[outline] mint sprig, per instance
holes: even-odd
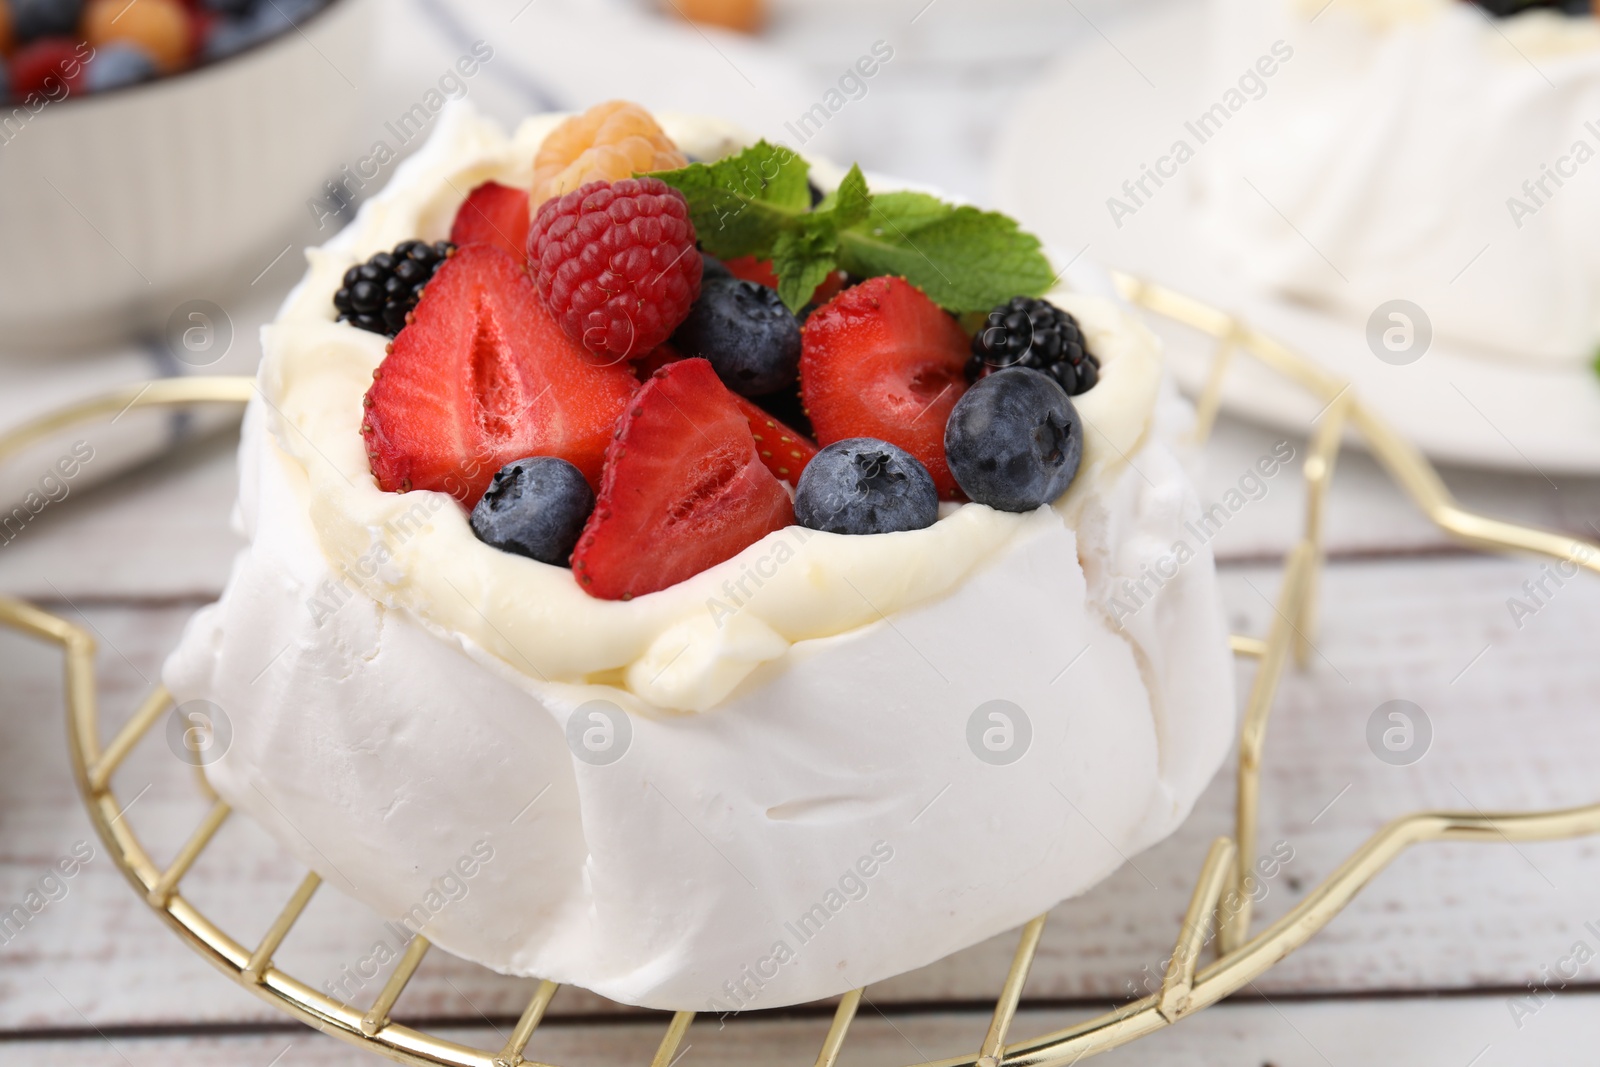
[[[840,268],[858,276],[901,275],[946,309],[956,312],[985,311],[1017,295],[1041,296],[1055,279],[1038,241],[1005,215],[948,204],[928,194],[909,192],[871,193],[859,168],[853,166],[839,187],[812,210],[807,182],[808,164],[789,149],[762,141],[732,157],[654,175],[685,194],[701,245],[720,259],[747,256],[771,260],[779,280],[778,295],[792,312],[802,307],[829,273]]]

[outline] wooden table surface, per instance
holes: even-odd
[[[1506,607],[1541,564],[1467,553],[1438,535],[1361,454],[1342,458],[1330,505],[1321,627],[1309,667],[1286,677],[1267,745],[1261,846],[1294,853],[1269,888],[1258,922],[1283,913],[1389,817],[1420,808],[1525,809],[1599,800],[1600,581],[1572,581],[1519,626]],[[1504,1067],[1523,1064],[1593,1066],[1600,1011],[1600,840],[1530,845],[1430,845],[1404,856],[1318,937],[1236,998],[1102,1061],[1112,1065]],[[287,1067],[378,1062],[277,1014],[192,955],[132,892],[95,841],[72,785],[63,733],[61,663],[53,648],[0,631],[0,910],[24,899],[64,857],[94,854],[20,934],[0,944],[0,1067],[66,1064]],[[51,508],[0,553],[0,588],[89,626],[98,638],[103,712],[114,724],[149,691],[189,615],[219,594],[237,543],[226,526],[236,478],[226,433]],[[1095,38],[1106,3],[1014,0],[974,6],[948,0],[899,38],[898,66],[836,136],[870,165],[982,196],[982,154],[998,107],[1068,39]],[[1013,1035],[1028,1036],[1098,1013],[1157,982],[1208,841],[1231,830],[1232,776],[1224,770],[1180,832],[1052,915]],[[976,1050],[1015,943],[1010,934],[871,989],[841,1063],[895,1065]],[[1216,541],[1229,616],[1236,632],[1265,633],[1282,555],[1300,530],[1302,488],[1287,473],[1231,521]],[[247,938],[259,935],[301,874],[252,824],[233,819],[185,882],[185,894]],[[395,1013],[455,1029],[485,1045],[511,1027],[532,983],[499,978],[434,952]],[[616,1009],[578,990],[562,990],[528,1054],[571,1067],[649,1063],[662,1019]],[[1466,506],[1591,538],[1600,537],[1600,480],[1447,470],[1446,478]],[[811,1064],[828,1021],[824,1013],[796,1013],[772,1019],[696,1023],[681,1064]],[[139,749],[116,780],[158,861],[173,854],[204,808],[160,744]],[[278,958],[287,969],[320,982],[366,952],[378,921],[328,891],[319,895]],[[1380,762],[1365,743],[1369,715],[1391,698],[1424,707],[1435,733],[1426,757],[1406,768]],[[1205,452],[1201,499],[1215,501],[1281,436],[1225,420]],[[815,32],[785,3],[783,30],[808,68],[828,72],[871,30]],[[978,6],[1032,32],[966,34]],[[1578,972],[1563,986],[1550,978],[1567,960]]]

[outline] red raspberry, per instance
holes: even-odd
[[[527,248],[538,289],[563,332],[592,352],[641,359],[665,341],[685,318],[699,292],[703,260],[696,250],[696,235],[684,196],[658,179],[646,177],[590,183],[541,205],[529,231]]]

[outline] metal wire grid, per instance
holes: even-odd
[[[1307,493],[1304,533],[1288,556],[1272,623],[1265,637],[1233,636],[1234,653],[1258,662],[1240,733],[1234,837],[1214,840],[1197,879],[1160,992],[1064,1030],[1007,1043],[1047,916],[1039,916],[1025,926],[987,1030],[974,1053],[910,1067],[1064,1067],[1162,1029],[1246,986],[1321,930],[1373,878],[1409,847],[1427,841],[1526,842],[1600,834],[1600,805],[1534,813],[1422,812],[1395,819],[1380,829],[1282,918],[1251,937],[1251,898],[1245,887],[1256,845],[1261,763],[1272,700],[1290,657],[1305,662],[1314,630],[1326,494],[1345,433],[1351,429],[1430,520],[1464,542],[1490,551],[1517,551],[1577,562],[1600,574],[1600,550],[1571,538],[1475,515],[1459,507],[1423,455],[1359,401],[1347,384],[1232,316],[1175,292],[1129,276],[1114,276],[1128,301],[1214,338],[1216,347],[1209,378],[1198,400],[1197,440],[1210,435],[1228,367],[1242,352],[1325,401],[1303,469]],[[21,601],[0,597],[0,624],[57,643],[64,650],[69,744],[77,785],[95,829],[134,888],[188,945],[236,982],[310,1026],[403,1064],[429,1067],[552,1067],[523,1057],[559,986],[541,982],[503,1048],[473,1048],[396,1022],[390,1012],[432,946],[421,935],[412,939],[374,1001],[364,1008],[334,999],[275,966],[274,955],[322,883],[316,872],[308,872],[260,941],[252,947],[233,939],[182,896],[180,884],[231,812],[200,778],[212,807],[166,868],[154,865],[111,786],[112,774],[171,706],[171,696],[158,687],[110,742],[102,746],[94,674],[94,641],[84,629]],[[46,415],[0,438],[0,462],[71,425],[138,407],[245,402],[256,388],[247,378],[188,378],[134,386]],[[815,1064],[834,1067],[864,993],[859,988],[841,998]],[[696,1013],[675,1013],[652,1060],[652,1067],[670,1067]],[[1201,969],[1201,951],[1214,924],[1220,957]],[[1230,887],[1240,904],[1223,916],[1217,905]]]

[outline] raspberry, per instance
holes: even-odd
[[[687,165],[687,159],[647,112],[636,104],[609,100],[563,122],[546,137],[535,158],[531,202],[534,211],[547,200],[594,181],[613,181],[631,177],[637,173],[677,169]]]
[[[529,232],[527,249],[537,286],[554,318],[569,337],[594,353],[609,353],[621,358],[644,357],[665,341],[686,317],[699,291],[703,260],[696,252],[696,236],[684,195],[654,177],[593,183],[546,202],[537,212]]]

